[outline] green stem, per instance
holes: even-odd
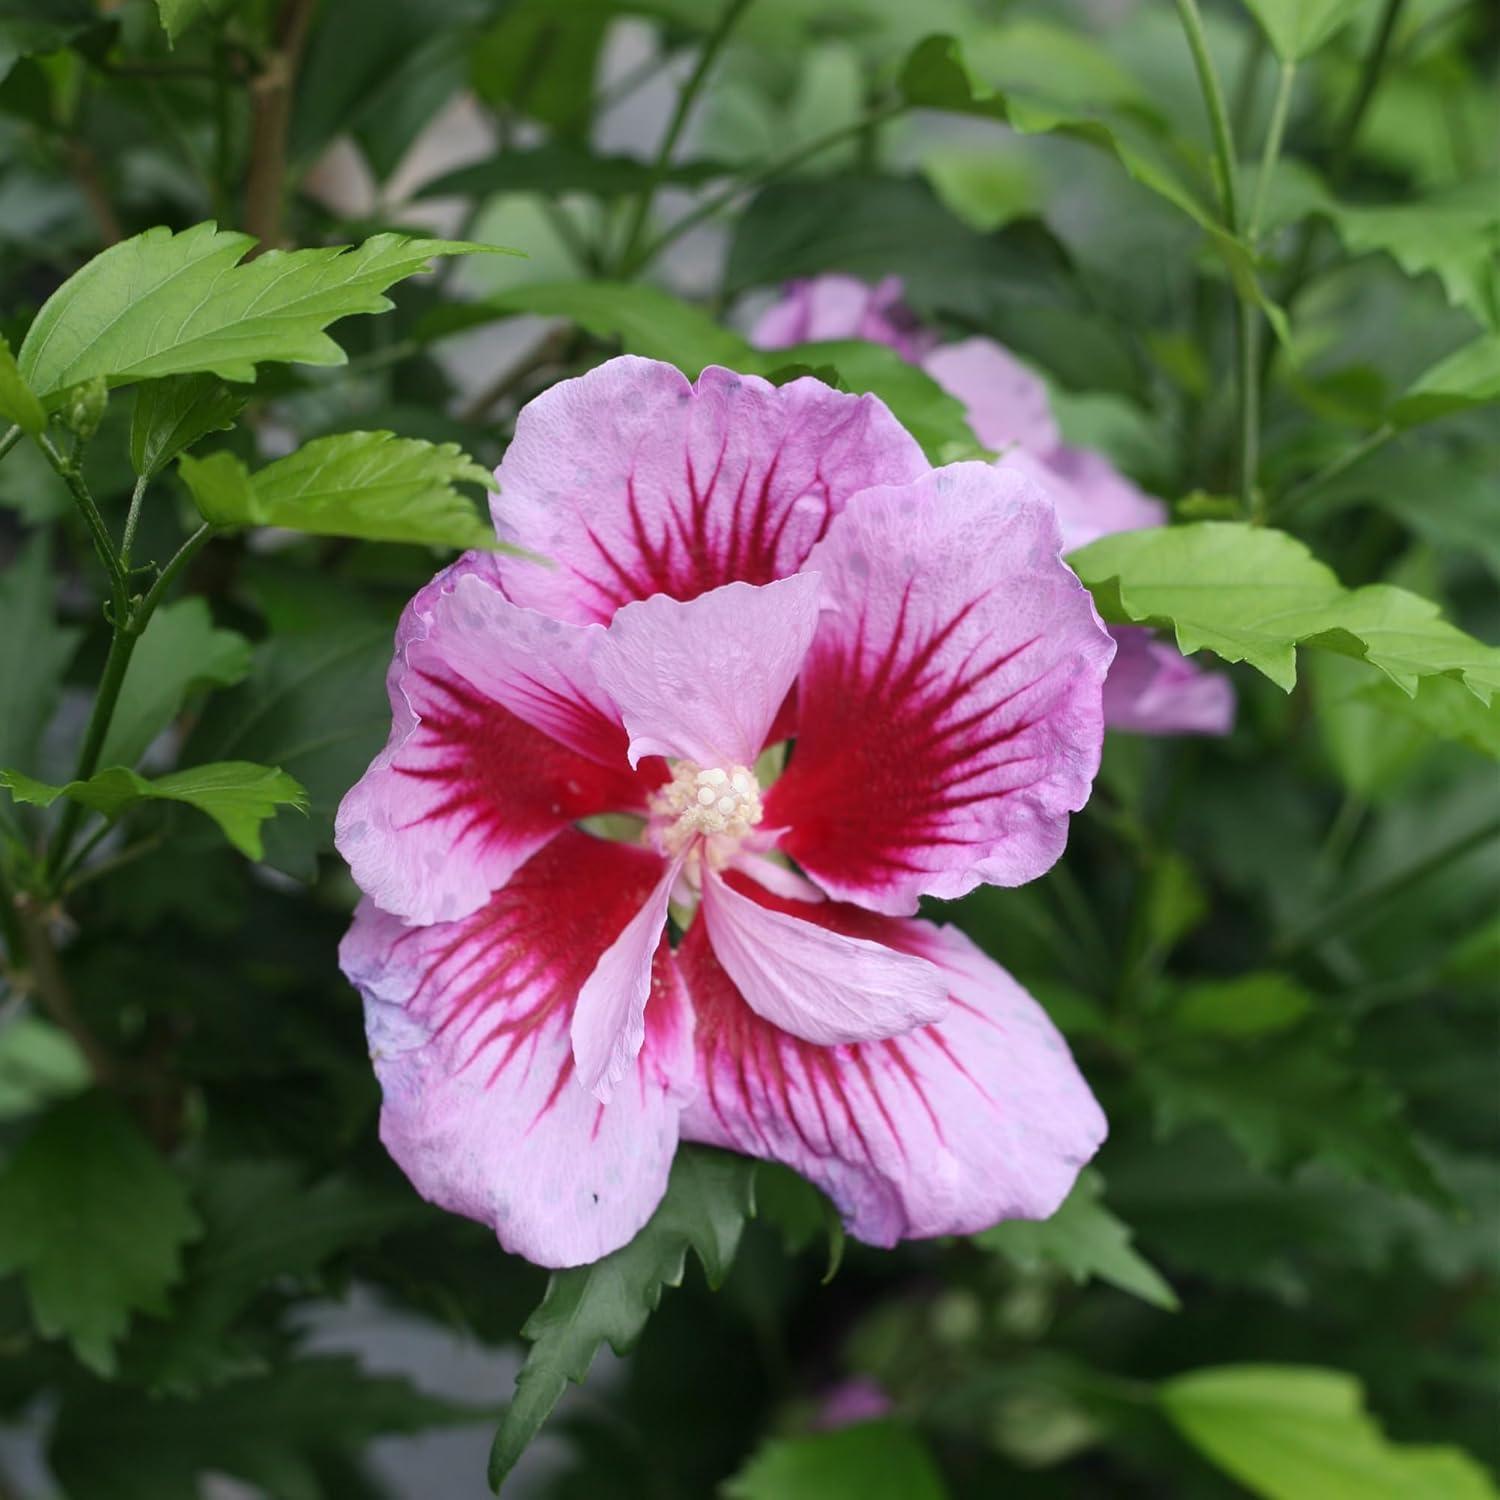
[[[648,179],[634,203],[623,239],[620,260],[621,268],[635,264],[654,197],[667,170],[692,108],[716,59],[751,0],[728,0],[714,29],[706,39],[693,72],[679,94],[674,111],[660,144]]]
[[[130,557],[141,513],[144,496],[149,483],[148,477],[143,475],[138,478],[133,490],[119,552],[121,565],[128,575]]]
[[[19,442],[24,435],[23,430],[19,425],[13,425],[0,439],[0,459],[4,458]]]
[[[1500,837],[1500,818],[1479,828],[1471,830],[1370,888],[1358,891],[1332,904],[1300,928],[1272,946],[1272,957],[1282,960],[1298,955],[1322,943],[1354,919],[1372,912],[1382,904],[1494,838]]]
[[[116,626],[124,618],[129,598],[128,579],[102,518],[77,466],[62,455],[45,434],[40,434],[36,440],[53,468],[65,482],[88,527],[96,551],[110,578]]]
[[[1239,232],[1236,180],[1236,157],[1232,134],[1220,84],[1214,69],[1196,0],[1177,0],[1177,8],[1192,56],[1209,118],[1220,179],[1219,185],[1225,225],[1232,235]]]
[[[1271,183],[1282,146],[1296,72],[1296,63],[1288,61],[1282,63],[1279,73],[1278,87],[1265,141],[1254,195],[1246,230],[1246,237],[1253,248],[1256,243]]]
[[[859,120],[833,130],[739,175],[735,180],[668,227],[642,250],[630,264],[622,264],[621,275],[627,277],[654,259],[669,245],[725,208],[746,190],[788,172],[832,147],[875,127],[904,112],[907,106],[898,100],[871,111]]]
[[[1258,347],[1261,325],[1256,311],[1246,299],[1235,295],[1235,327],[1238,362],[1237,388],[1239,399],[1239,490],[1241,506],[1254,524],[1263,524],[1265,520],[1265,499],[1256,484],[1259,460],[1260,413],[1258,369]]]

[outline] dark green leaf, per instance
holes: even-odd
[[[250,644],[236,632],[215,627],[205,600],[190,598],[157,609],[134,650],[100,759],[103,764],[133,766],[160,732],[175,720],[191,692],[209,686],[229,687],[243,679],[250,669]]]
[[[488,489],[492,476],[452,443],[437,444],[397,437],[389,432],[353,432],[317,439],[252,474],[228,451],[198,459],[185,454],[178,468],[202,515],[214,525],[271,525],[313,534],[468,548],[497,548],[493,529],[455,485],[468,482]]]
[[[949,1492],[925,1444],[907,1425],[881,1419],[830,1432],[769,1440],[722,1489],[728,1500],[944,1500]]]
[[[91,1075],[85,1058],[68,1034],[49,1022],[24,1013],[0,1024],[0,1122],[27,1116],[47,1103],[79,1093],[88,1085]]]
[[[1265,1035],[1285,1029],[1303,1018],[1313,1006],[1313,996],[1292,977],[1272,971],[1245,974],[1229,980],[1203,980],[1184,985],[1175,998],[1171,1014],[1177,1025],[1191,1032],[1227,1037],[1245,1037]]]
[[[94,1094],[57,1106],[41,1121],[0,1173],[0,1268],[23,1272],[36,1325],[45,1337],[67,1337],[84,1363],[107,1375],[115,1368],[115,1346],[135,1311],[164,1312],[167,1290],[180,1274],[182,1246],[199,1231],[185,1186],[119,1109]]]
[[[7,341],[0,336],[0,422],[18,425],[26,432],[33,435],[41,433],[46,426],[47,416],[40,402],[21,376],[14,356]]]
[[[1069,1196],[1050,1219],[1039,1222],[1010,1220],[973,1237],[976,1244],[1005,1255],[1027,1272],[1054,1265],[1080,1284],[1096,1277],[1163,1309],[1177,1310],[1179,1301],[1167,1281],[1131,1246],[1132,1230],[1102,1203],[1103,1181],[1095,1171],[1084,1171]]]
[[[831,1281],[842,1260],[845,1244],[845,1231],[841,1215],[827,1197],[803,1177],[783,1165],[762,1162],[758,1167],[755,1182],[756,1218],[776,1228],[789,1252],[799,1253],[819,1240],[827,1240],[827,1267],[823,1281]]]
[[[137,475],[152,477],[161,472],[172,460],[209,433],[229,429],[247,401],[245,395],[231,388],[212,375],[186,375],[142,382],[136,394],[130,439],[131,460]]]
[[[1390,420],[1399,428],[1407,428],[1464,410],[1500,401],[1500,335],[1486,334],[1467,344],[1423,373],[1391,409]]]
[[[63,796],[112,819],[143,801],[164,800],[188,803],[211,817],[234,847],[250,859],[259,860],[264,852],[259,826],[283,805],[306,811],[306,794],[296,781],[280,769],[247,762],[223,762],[197,766],[149,780],[122,766],[110,767],[86,779],[61,786],[46,785],[16,772],[0,770],[0,784],[8,788],[14,801],[46,807]]]
[[[665,1197],[652,1218],[629,1245],[590,1265],[553,1273],[543,1300],[521,1331],[532,1345],[518,1378],[516,1391],[495,1438],[490,1461],[490,1482],[497,1491],[571,1382],[582,1382],[599,1348],[606,1342],[621,1355],[633,1345],[659,1301],[663,1287],[681,1285],[689,1248],[696,1253],[712,1286],[720,1283],[734,1258],[743,1225],[753,1212],[754,1163],[696,1147],[683,1147],[676,1157]]]

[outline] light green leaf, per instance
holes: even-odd
[[[455,485],[468,482],[489,489],[493,477],[454,445],[399,438],[389,432],[353,432],[317,439],[252,474],[231,454],[221,451],[199,460],[185,454],[178,468],[204,518],[216,525],[270,525],[313,534],[467,548],[497,548],[493,530]]]
[[[231,428],[247,397],[210,375],[187,375],[143,382],[137,389],[130,438],[131,462],[138,476],[152,477],[161,472],[170,461],[209,433]]]
[[[251,659],[249,642],[234,631],[215,627],[206,601],[195,596],[157,609],[134,650],[100,759],[104,765],[135,765],[155,737],[177,717],[191,691],[208,686],[231,686],[247,676]]]
[[[597,155],[567,141],[549,141],[530,148],[510,148],[421,184],[415,195],[419,198],[459,197],[488,198],[501,193],[536,192],[556,196],[573,192],[609,199],[638,194],[654,182],[691,187],[731,174],[735,167],[722,161],[690,160],[669,164],[659,177],[651,163],[634,157]]]
[[[1159,1398],[1172,1424],[1203,1454],[1264,1500],[1420,1500],[1496,1500],[1497,1490],[1484,1469],[1467,1454],[1455,1448],[1392,1444],[1364,1409],[1362,1388],[1356,1378],[1339,1371],[1306,1366],[1242,1365],[1199,1370],[1167,1380],[1159,1389]]]
[[[748,1461],[722,1488],[726,1500],[946,1500],[949,1492],[924,1442],[907,1426],[891,1419],[858,1424],[835,1431],[767,1441]]]
[[[239,0],[156,0],[160,21],[171,45],[175,45],[176,41],[190,28],[202,20],[222,14]]]
[[[433,256],[467,254],[495,247],[382,233],[359,246],[271,252],[242,265],[253,239],[206,222],[177,233],[157,227],[108,248],[78,271],[48,299],[31,326],[19,354],[19,371],[49,408],[72,386],[99,376],[112,386],[175,374],[212,373],[230,381],[253,382],[259,362],[276,361],[336,366],[347,356],[324,330],[342,316],[387,311],[392,305],[382,292],[396,282],[426,268]]]
[[[91,1076],[86,1058],[66,1032],[40,1017],[22,1014],[0,1025],[0,1122],[18,1119],[55,1100],[73,1096],[88,1086]]]
[[[47,420],[46,412],[21,375],[8,341],[0,336],[0,424],[7,423],[18,425],[28,434],[37,435],[44,430]]]
[[[1241,975],[1228,980],[1201,980],[1185,985],[1176,996],[1172,1014],[1178,1027],[1202,1034],[1230,1037],[1260,1036],[1285,1029],[1300,1020],[1312,1007],[1313,997],[1302,985],[1287,975],[1269,971]]]
[[[167,1290],[180,1274],[182,1246],[198,1232],[198,1221],[189,1204],[186,1187],[145,1140],[127,1115],[95,1094],[60,1105],[45,1116],[0,1173],[0,1270],[22,1271],[37,1328],[46,1337],[67,1337],[82,1361],[105,1376],[115,1369],[115,1346],[135,1311],[165,1312]]]
[[[259,826],[283,805],[306,811],[306,795],[298,783],[281,770],[246,762],[218,762],[177,771],[151,781],[120,765],[97,772],[85,781],[75,781],[62,786],[47,785],[13,771],[0,770],[0,784],[8,788],[14,801],[46,807],[63,796],[112,819],[145,800],[170,800],[194,806],[214,820],[231,843],[248,858],[260,860],[263,850]]]
[[[1171,1285],[1131,1246],[1132,1231],[1102,1203],[1104,1182],[1097,1172],[1084,1170],[1069,1195],[1050,1219],[1038,1222],[1015,1220],[1004,1222],[973,1237],[975,1244],[1004,1255],[1028,1272],[1055,1265],[1079,1284],[1096,1277],[1157,1307],[1175,1311],[1180,1305]]]
[[[1276,530],[1229,522],[1202,523],[1107,536],[1070,555],[1070,561],[1107,619],[1172,628],[1184,653],[1208,648],[1230,661],[1247,661],[1288,692],[1296,681],[1296,646],[1312,645],[1369,661],[1409,695],[1426,676],[1452,676],[1486,704],[1500,687],[1500,653],[1442,620],[1437,605],[1399,588],[1377,584],[1350,591],[1295,538]]]
[[[1286,62],[1298,61],[1317,50],[1370,4],[1372,0],[1245,0],[1245,4],[1256,16],[1279,58]]]
[[[553,1273],[543,1300],[521,1330],[532,1345],[517,1379],[517,1390],[496,1434],[489,1464],[490,1484],[497,1489],[540,1429],[570,1382],[582,1382],[600,1346],[607,1341],[617,1354],[624,1354],[639,1337],[665,1286],[680,1286],[689,1248],[696,1252],[711,1285],[719,1285],[733,1260],[744,1224],[753,1212],[754,1164],[747,1160],[697,1148],[683,1148],[675,1159],[665,1197],[647,1224],[629,1244],[593,1264]]]
[[[1460,411],[1500,401],[1500,335],[1488,334],[1468,343],[1423,373],[1392,408],[1389,419],[1396,427],[1404,429]]]

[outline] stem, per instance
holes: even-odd
[[[831,131],[743,173],[733,182],[668,227],[638,253],[631,263],[622,263],[620,273],[622,278],[631,276],[643,265],[653,261],[666,247],[734,201],[745,190],[784,173],[827,150],[904,112],[907,106],[898,100],[873,110],[859,120]]]
[[[1279,961],[1297,955],[1325,941],[1350,920],[1370,913],[1383,903],[1494,838],[1500,836],[1500,818],[1467,832],[1443,847],[1425,856],[1371,888],[1354,892],[1326,908],[1302,927],[1272,946],[1272,955]]]
[[[4,458],[20,441],[24,434],[23,429],[17,424],[9,428],[0,439],[0,459]]]
[[[620,263],[622,267],[634,264],[655,194],[666,172],[691,110],[707,78],[708,73],[750,0],[728,0],[715,27],[706,40],[694,70],[679,95],[672,115],[657,152],[648,180],[635,201],[624,237]]]
[[[14,974],[24,965],[27,949],[24,932],[18,909],[16,897],[2,859],[0,862],[0,937],[4,940],[6,952],[6,969]]]
[[[1253,247],[1257,239],[1271,181],[1281,150],[1296,73],[1296,63],[1284,61],[1280,68],[1277,92],[1263,150],[1259,173],[1245,236]]]
[[[275,45],[251,87],[252,107],[250,155],[245,194],[245,227],[258,241],[255,254],[282,244],[288,137],[295,77],[317,0],[283,0],[276,22]]]
[[[96,551],[110,578],[117,624],[124,619],[129,599],[128,579],[102,518],[76,464],[63,456],[44,433],[36,439],[49,462],[68,487],[89,529]]]
[[[70,1035],[87,1061],[96,1080],[102,1083],[114,1081],[118,1073],[117,1065],[82,1017],[66,980],[48,929],[45,912],[24,899],[16,909],[24,934],[30,984],[51,1018]]]
[[[149,478],[143,474],[137,480],[133,490],[119,552],[120,565],[128,574],[130,556],[141,513],[144,496],[149,483]]]
[[[1242,508],[1253,520],[1261,520],[1261,502],[1256,496],[1259,438],[1258,315],[1236,289],[1234,324],[1237,350],[1239,426],[1239,489]],[[1232,236],[1239,237],[1240,225],[1236,178],[1237,159],[1230,126],[1219,82],[1209,53],[1196,0],[1177,0],[1177,7],[1199,79],[1214,141],[1224,226]]]

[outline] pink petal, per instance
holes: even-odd
[[[843,394],[807,377],[778,388],[757,377],[709,367],[694,385],[670,365],[625,355],[550,388],[526,406],[500,469],[492,509],[499,534],[554,565],[505,556],[496,565],[511,599],[563,620],[607,621],[622,604],[661,593],[685,600],[733,580],[761,584],[794,572],[850,495],[873,484],[906,482],[928,468],[918,446],[875,397]]]
[[[841,931],[803,915],[819,905],[785,900],[738,874],[725,879],[709,872],[703,883],[702,918],[717,960],[732,977],[747,1005],[768,1023],[793,1036],[820,1045],[886,1038],[938,1019],[947,1010],[947,984],[927,960]]]
[[[469,557],[440,574],[408,604],[398,629],[388,684],[393,720],[389,743],[343,801],[336,818],[336,842],[358,885],[382,909],[417,923],[454,920],[476,910],[524,862],[570,821],[604,811],[641,808],[660,775],[632,774],[625,763],[625,732],[588,674],[584,652],[594,633],[552,623],[508,603],[498,592],[490,559]]]
[[[950,466],[903,488],[874,490],[856,498],[808,561],[822,572],[826,609],[798,683],[798,740],[788,770],[767,795],[765,829],[786,829],[779,846],[831,894],[889,913],[913,913],[922,894],[956,898],[982,882],[1016,885],[1042,874],[1063,851],[1069,816],[1087,800],[1102,742],[1101,685],[1114,648],[1085,591],[1059,557],[1060,542],[1051,507],[1030,484],[1005,469],[972,463]]]
[[[581,1085],[604,1103],[608,1103],[618,1082],[625,1076],[642,1048],[645,1036],[645,1016],[653,982],[653,963],[666,923],[671,893],[683,867],[681,857],[668,865],[640,908],[602,955],[579,993],[571,1025],[572,1048]]]
[[[982,337],[974,337],[936,348],[922,360],[923,367],[941,387],[965,406],[969,424],[981,444],[998,451],[1018,445],[1038,456],[1045,456],[1061,441],[1044,382],[998,342]]]
[[[1234,688],[1226,675],[1208,672],[1180,654],[1173,645],[1156,639],[1148,629],[1118,625],[1111,630],[1119,647],[1105,684],[1103,700],[1106,726],[1111,729],[1153,735],[1182,734],[1227,735],[1233,728],[1236,706]]]
[[[618,705],[630,738],[629,755],[633,765],[645,754],[690,759],[704,766],[753,765],[797,674],[817,626],[820,586],[816,574],[801,574],[761,586],[733,582],[684,603],[662,595],[624,606],[611,621],[595,663],[598,677]]]
[[[904,287],[899,277],[889,276],[872,286],[853,277],[835,273],[789,283],[780,300],[765,311],[750,334],[751,342],[760,348],[775,349],[803,343],[834,340],[860,339],[889,346],[910,362],[917,362],[936,342],[936,334],[924,329],[903,301]]]
[[[1066,551],[1071,551],[1107,534],[1164,525],[1167,519],[1167,509],[1163,502],[1146,494],[1100,454],[1091,450],[1061,445],[1046,458],[1051,479],[1049,485],[1057,503]]]
[[[588,972],[650,890],[660,873],[660,861],[646,850],[610,844],[570,830],[529,861],[485,907],[457,923],[410,929],[365,902],[341,948],[341,966],[364,996],[371,1053],[383,1091],[381,1139],[424,1198],[493,1226],[503,1246],[545,1266],[590,1262],[629,1241],[660,1202],[677,1142],[679,1106],[690,1083],[690,1022],[665,947],[660,955],[644,1050],[606,1109],[576,1079],[568,1032],[575,997]]]
[[[1006,1218],[1043,1218],[1055,1211],[1105,1136],[1104,1118],[1062,1040],[1040,1007],[1004,972],[955,929],[876,916],[845,905],[826,903],[804,910],[804,919],[921,955],[942,971],[952,1005],[940,1022],[889,1040],[839,1047],[817,1047],[779,1030],[752,1010],[716,957],[700,925],[690,930],[677,957],[694,1008],[698,1090],[681,1117],[684,1137],[785,1163],[806,1176],[833,1199],[854,1237],[886,1246],[903,1239],[976,1232]]]

